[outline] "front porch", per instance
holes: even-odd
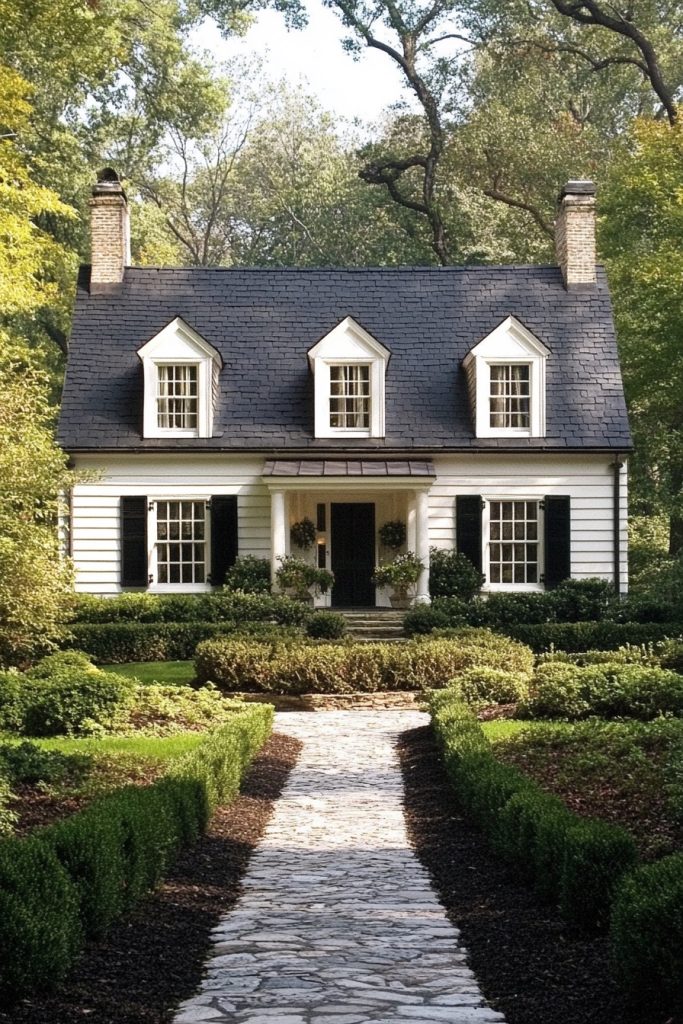
[[[315,597],[316,607],[351,608],[391,608],[389,590],[373,585],[372,577],[375,565],[390,560],[401,551],[413,551],[425,566],[415,588],[415,603],[429,603],[429,530],[428,495],[436,474],[431,460],[339,460],[267,460],[263,476],[271,496],[271,556],[273,579],[281,557],[293,554],[334,573],[335,582],[331,592]],[[397,520],[406,524],[406,540],[401,549],[393,550],[382,544],[377,532],[384,523]],[[315,525],[315,538],[310,548],[302,549],[292,543],[291,526],[307,519]]]

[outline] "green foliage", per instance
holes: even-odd
[[[61,782],[67,777],[82,776],[90,766],[92,758],[87,755],[63,753],[57,750],[49,750],[29,741],[18,743],[0,743],[0,771],[4,772],[12,783],[45,783],[52,784]]]
[[[552,662],[539,666],[532,680],[528,699],[521,704],[520,713],[529,718],[566,719],[573,720],[595,715],[605,718],[625,717],[649,720],[668,714],[683,717],[683,676],[671,671],[647,665],[632,665],[620,663],[579,666],[568,663]]]
[[[676,622],[662,623],[578,622],[565,623],[522,624],[506,627],[507,634],[525,644],[538,653],[555,649],[575,653],[596,649],[617,649],[629,644],[637,646],[655,644],[672,637],[680,637],[683,633],[683,624]]]
[[[152,685],[140,686],[136,691],[134,704],[129,711],[128,720],[124,725],[131,724],[136,728],[152,729],[166,733],[172,730],[180,731],[189,728],[213,728],[222,723],[231,720],[237,710],[241,710],[243,706],[237,702],[228,700],[216,689],[209,684],[195,689],[186,686]]]
[[[276,577],[278,585],[281,590],[290,591],[296,600],[306,602],[310,601],[312,593],[327,593],[334,581],[334,575],[329,571],[311,564],[305,560],[291,555],[287,556],[279,556],[280,565],[276,571]]]
[[[10,783],[3,771],[4,765],[0,760],[0,839],[11,834],[18,816],[11,810],[9,806],[13,794],[11,788]]]
[[[215,806],[231,801],[250,762],[272,728],[273,710],[268,706],[253,705],[241,711],[192,751],[173,762],[163,779],[148,787],[127,786],[94,802],[85,810],[26,839],[0,841],[0,952],[3,968],[0,991],[4,998],[15,998],[36,989],[48,987],[62,979],[81,946],[83,936],[101,936],[117,916],[159,882],[181,844],[191,842],[206,825]]]
[[[296,625],[304,623],[309,612],[287,596],[256,592],[233,592],[227,589],[199,595],[176,594],[156,595],[145,593],[127,593],[111,598],[104,598],[81,594],[75,598],[73,620],[76,624],[85,623],[89,624],[121,622],[160,623],[224,623],[273,622],[283,625]]]
[[[541,894],[559,906],[564,916],[577,925],[592,930],[605,929],[611,903],[619,881],[636,861],[634,842],[623,830],[605,822],[583,819],[572,813],[557,799],[543,792],[530,778],[513,767],[498,761],[479,724],[455,691],[429,695],[433,724],[449,778],[463,808],[484,831],[495,848],[528,879],[534,882]]]
[[[309,644],[302,642],[265,644],[236,639],[222,639],[204,642],[198,647],[195,661],[198,681],[212,681],[221,689],[231,692],[245,691],[300,694],[309,692],[336,693],[419,690],[442,686],[457,673],[474,665],[498,668],[509,665],[512,670],[530,671],[534,659],[529,650],[482,631],[471,631],[471,634],[454,639],[415,640],[404,644],[371,643]]]
[[[315,525],[310,518],[306,517],[305,518],[293,524],[290,529],[290,535],[292,543],[297,547],[303,550],[307,550],[311,548],[315,542],[317,534]]]
[[[334,640],[342,638],[347,630],[346,620],[342,614],[326,611],[317,611],[313,613],[306,626],[306,631],[308,636],[315,639],[323,639]]]
[[[476,568],[464,554],[453,550],[430,548],[430,594],[432,598],[455,597],[463,601],[470,601],[479,590],[485,581],[485,577]]]
[[[528,696],[530,675],[522,672],[515,672],[482,666],[465,669],[453,680],[465,701],[474,704],[507,704],[519,702]]]
[[[382,524],[378,531],[379,538],[382,545],[393,550],[398,550],[405,544],[407,535],[405,523],[401,520],[391,520]]]
[[[683,1002],[683,855],[678,853],[637,869],[625,878],[620,887],[613,907],[610,934],[613,957],[620,983],[633,1001],[645,1007],[649,1013],[657,1011],[674,1014]]]
[[[661,664],[663,668],[670,669],[683,675],[683,639],[680,640],[668,641],[663,645],[661,653]]]
[[[423,563],[413,551],[397,555],[391,562],[376,566],[373,575],[373,582],[379,587],[391,587],[397,592],[405,595],[417,582],[424,567]]]
[[[269,560],[251,555],[245,555],[237,558],[234,564],[228,570],[225,577],[225,589],[232,591],[239,591],[247,593],[270,593],[271,583],[271,570]]]

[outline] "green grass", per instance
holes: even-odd
[[[130,678],[134,678],[145,684],[157,683],[172,685],[182,685],[191,683],[195,679],[194,661],[158,661],[156,662],[148,662],[106,665],[99,666],[102,670]]]
[[[491,743],[496,743],[507,739],[516,735],[524,729],[533,728],[535,723],[528,721],[509,719],[499,719],[480,723],[484,732]]]
[[[178,733],[166,736],[115,736],[75,738],[71,737],[40,738],[20,737],[8,735],[0,737],[3,742],[19,743],[27,739],[45,749],[58,751],[64,754],[122,755],[152,761],[165,762],[182,755],[198,746],[205,738],[204,734],[195,731]]]

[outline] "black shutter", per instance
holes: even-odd
[[[456,526],[457,550],[466,556],[481,573],[482,569],[482,499],[480,495],[465,495],[456,497]]]
[[[545,563],[544,580],[546,588],[552,588],[571,576],[571,533],[570,496],[546,496],[544,500],[544,529]]]
[[[215,586],[223,586],[227,570],[234,564],[238,554],[238,531],[237,498],[236,494],[228,496],[212,496],[211,501],[211,583]]]
[[[121,500],[121,586],[126,587],[148,587],[147,517],[148,498],[144,496],[123,496]]]

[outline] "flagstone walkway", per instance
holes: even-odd
[[[303,740],[303,750],[278,803],[264,837],[251,860],[238,903],[213,932],[214,947],[200,993],[179,1007],[174,1024],[197,1024],[205,1021],[257,1024],[404,1024],[408,1021],[459,1024],[491,1024],[505,1019],[486,1005],[467,963],[458,930],[449,923],[426,874],[408,843],[402,809],[402,784],[394,743],[399,732],[426,723],[426,715],[411,711],[279,713],[276,728]]]

